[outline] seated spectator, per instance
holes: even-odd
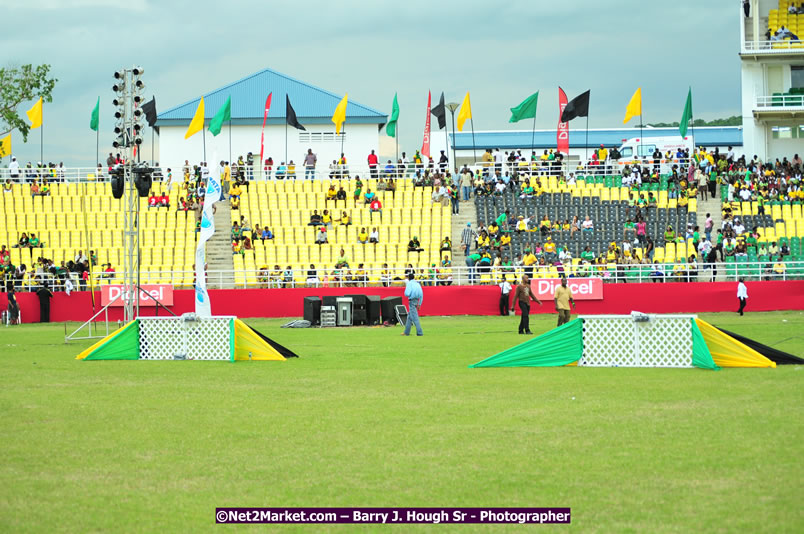
[[[383,263],[382,268],[380,275],[380,282],[383,287],[389,287],[391,283],[391,275],[387,263]]]
[[[582,231],[585,232],[592,232],[594,228],[594,224],[589,215],[586,215],[584,220],[582,224]]]
[[[558,258],[557,253],[557,248],[551,237],[547,237],[544,247],[544,258],[547,263],[552,263],[556,262]]]
[[[33,198],[37,196],[39,196],[40,192],[39,184],[35,181],[31,184],[30,189],[30,193],[32,197]]]
[[[50,186],[47,180],[43,179],[43,181],[42,185],[40,189],[40,196],[50,196]]]
[[[672,226],[667,226],[666,230],[664,233],[664,238],[666,243],[670,243],[675,241],[676,235],[672,228]]]
[[[353,281],[358,285],[365,287],[368,283],[368,276],[363,263],[359,263],[357,270],[354,273],[353,277]]]
[[[379,213],[381,222],[382,220],[382,204],[379,199],[375,197],[370,204],[370,215],[373,219],[373,213]]]
[[[106,263],[108,264],[104,264],[105,268],[103,272],[102,278],[107,279],[112,279],[116,276],[115,275],[116,272],[111,263]]]
[[[246,235],[243,239],[243,249],[246,250],[253,250],[252,242],[250,237]]]
[[[451,251],[452,247],[452,245],[451,240],[449,236],[446,236],[442,241],[440,245],[440,251],[442,252],[447,251],[447,252]]]
[[[344,186],[340,185],[336,195],[336,200],[346,200],[346,192],[343,187]]]
[[[319,226],[319,230],[316,234],[315,241],[316,245],[320,245],[328,243],[327,230],[325,226]]]
[[[339,252],[339,256],[334,268],[338,269],[348,269],[349,267],[348,258],[343,248],[341,248]]]
[[[287,168],[287,178],[290,179],[295,179],[296,177],[296,166],[292,159],[289,161]]]
[[[160,197],[159,201],[160,207],[164,207],[169,208],[169,198],[167,194],[163,192]]]
[[[338,193],[335,188],[335,184],[331,184],[329,188],[326,193],[326,196],[325,201],[336,201]]]
[[[274,236],[267,226],[265,226],[262,230],[261,234],[261,238],[263,241],[268,240],[273,240]]]
[[[160,203],[160,197],[157,196],[156,193],[153,193],[149,196],[148,201],[148,207],[150,208],[154,208],[159,207]]]
[[[187,212],[189,208],[189,206],[187,202],[184,197],[181,197],[177,205],[177,211],[182,211]]]
[[[36,237],[36,234],[32,232],[29,239],[28,248],[39,248],[42,246],[38,237]]]
[[[310,216],[310,220],[309,221],[308,226],[318,226],[322,224],[322,216],[318,214],[317,210],[314,210],[313,214]]]
[[[27,234],[28,233],[23,232],[18,242],[15,246],[15,248],[27,248],[29,244],[29,238]]]
[[[376,193],[372,192],[370,188],[368,188],[364,196],[365,204],[369,204],[370,205],[376,197]]]
[[[282,285],[282,271],[278,264],[275,264],[274,268],[271,270],[269,275],[270,279],[270,286],[276,288],[280,288]]]
[[[790,249],[786,241],[784,244],[783,242],[780,248],[780,255],[783,256],[789,256],[791,253]],[[33,235],[32,233],[31,241],[33,241]]]
[[[422,248],[417,236],[413,236],[413,237],[409,242],[407,248],[407,252],[414,252],[421,253],[424,249]]]
[[[330,228],[332,227],[332,218],[328,210],[324,210],[321,219],[321,224]]]
[[[389,178],[386,184],[386,190],[392,193],[392,198],[395,198],[395,192],[397,188],[397,186],[395,180],[391,178]]]
[[[375,244],[379,243],[379,235],[378,228],[374,227],[371,232],[369,236],[369,242]]]
[[[6,179],[6,181],[3,186],[3,192],[9,194],[13,193],[13,185],[11,179]]]
[[[307,287],[318,287],[319,283],[319,280],[316,268],[314,264],[310,264],[309,268],[307,272],[306,283]]]
[[[364,226],[359,232],[357,238],[358,243],[362,244],[366,244],[368,241],[368,234],[367,230]]]
[[[240,204],[240,196],[230,197],[230,208],[233,210],[239,210]]]
[[[260,288],[266,288],[270,287],[270,273],[267,265],[263,265],[257,272],[257,281]]]
[[[779,248],[776,241],[775,241],[771,243],[771,244],[768,248],[768,254],[771,256],[778,256],[780,252]]]
[[[343,211],[342,214],[341,219],[340,217],[339,221],[342,226],[346,226],[351,225],[351,219],[349,215],[348,215],[346,211]]]
[[[786,267],[783,256],[779,255],[777,259],[773,266],[773,273],[776,278],[784,279],[786,272]]]
[[[232,225],[231,230],[231,234],[232,240],[240,242],[239,241],[243,239],[242,238],[242,230],[239,225],[238,222],[234,221]]]

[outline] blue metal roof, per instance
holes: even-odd
[[[478,149],[494,148],[507,149],[524,149],[533,146],[537,149],[556,148],[556,130],[536,130],[534,136],[532,130],[512,130],[510,131],[489,131],[475,132],[474,146]],[[640,128],[616,129],[590,129],[587,143],[585,129],[570,128],[569,148],[595,148],[603,144],[607,147],[620,146],[624,140],[640,137]],[[732,126],[730,127],[700,127],[688,130],[688,136],[694,135],[695,145],[708,147],[721,146],[743,146],[742,127]],[[678,127],[673,128],[644,128],[641,133],[644,138],[668,136],[679,136]],[[473,147],[472,132],[455,132],[455,147],[459,150],[471,150]],[[450,133],[450,143],[452,143],[452,133]]]
[[[262,124],[265,101],[269,93],[273,93],[272,102],[267,121],[268,124],[284,124],[286,107],[285,96],[289,95],[299,122],[313,124],[331,123],[331,118],[337,105],[343,97],[269,69],[264,69],[228,85],[204,94],[205,106],[205,119],[210,120],[230,95],[232,124]],[[201,97],[199,97],[159,114],[157,120],[157,126],[186,125],[192,119]],[[389,119],[387,115],[356,102],[350,97],[347,108],[347,123],[384,124]]]

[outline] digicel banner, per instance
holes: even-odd
[[[603,300],[603,283],[602,279],[596,278],[568,278],[568,287],[572,292],[574,300]],[[541,279],[531,280],[531,288],[536,296],[541,300],[553,300],[556,287],[561,285],[560,279]]]
[[[160,284],[158,285],[142,285],[139,294],[139,306],[157,306],[153,299],[158,300],[164,306],[173,306],[173,286],[168,284]],[[106,306],[116,298],[122,294],[122,297],[112,303],[110,307],[122,307],[129,298],[127,292],[122,285],[103,285],[101,288],[101,305]],[[149,298],[148,295],[154,298]]]

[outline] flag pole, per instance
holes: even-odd
[[[231,130],[231,119],[230,117],[229,124],[229,159],[230,163],[232,159],[232,149]]]
[[[44,107],[42,104],[42,111],[40,121],[40,160],[43,166],[45,165],[43,154],[43,136],[44,124],[43,111]]]
[[[204,163],[206,163],[207,157],[206,158],[206,153],[205,134],[206,128],[203,124],[202,126],[202,130],[203,148],[203,155]]]
[[[99,157],[99,126],[96,130],[96,160],[95,164],[96,166],[99,162],[100,164]],[[98,178],[100,177],[96,177],[96,179]]]
[[[473,126],[473,118],[470,118],[470,122],[472,134],[473,148],[473,154],[474,162],[472,163],[476,163],[476,155],[475,136]]]
[[[344,120],[342,124],[341,139],[341,152],[343,155],[344,151],[344,145],[345,129],[345,125],[346,121],[344,116]]]
[[[692,106],[692,98],[690,95],[691,113],[690,112],[691,126],[692,134],[693,150],[693,154],[695,153],[696,147],[695,141],[694,126],[694,106]],[[691,96],[691,87],[690,89],[690,94]]]
[[[584,165],[588,165],[588,125],[589,121],[588,116],[588,111],[587,109],[586,121],[586,125],[585,152],[585,160]]]
[[[287,154],[287,135],[288,127],[287,129],[288,124],[286,119],[285,130],[285,156],[284,160],[286,165],[287,165],[287,159],[288,161]]]
[[[535,150],[535,134],[536,116],[534,112],[533,124],[532,129],[532,143],[531,148],[533,153]]]
[[[155,164],[155,159],[154,148],[155,144],[154,140],[155,136],[154,129],[155,128],[151,127],[152,133],[152,156],[151,163],[152,165]]]

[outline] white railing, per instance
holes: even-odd
[[[279,180],[334,180],[384,178],[415,180],[420,179],[428,169],[427,165],[417,166],[410,164],[404,167],[385,164],[374,169],[364,165],[349,165],[336,168],[317,168],[309,171],[300,166],[292,171],[279,172],[276,167],[270,169],[262,168],[245,169],[243,174],[246,181]],[[625,165],[639,164],[654,170],[654,163],[652,155],[641,158],[628,157],[617,160],[610,160],[594,165],[587,163],[565,160],[563,164],[556,166],[543,161],[504,163],[499,165],[477,162],[468,166],[473,173],[479,170],[485,177],[493,177],[498,169],[504,175],[522,174],[540,176],[579,175],[620,175]],[[14,182],[26,184],[45,179],[50,182],[83,183],[108,182],[109,178],[108,170],[104,169],[74,167],[48,169],[31,169],[21,168],[18,173],[13,174],[6,168],[0,168],[0,181],[5,182],[8,178]],[[670,174],[674,166],[682,166],[687,164],[688,160],[681,158],[667,158],[663,155],[659,164],[659,173]],[[156,182],[166,182],[171,171],[175,181],[183,181],[182,171],[162,168],[153,177]],[[195,176],[191,176],[191,182],[195,184]],[[439,166],[435,165],[435,170],[439,170]]]
[[[757,96],[756,107],[759,109],[771,108],[773,110],[778,110],[783,111],[779,108],[804,108],[804,95],[798,95],[782,94],[780,95],[763,95]]]
[[[756,41],[748,40],[743,43],[743,53],[783,54],[796,53],[800,53],[804,54],[804,42],[799,40],[768,40]]]
[[[745,261],[706,263],[617,264],[595,265],[584,263],[576,265],[564,264],[509,267],[455,265],[451,267],[413,268],[416,278],[425,285],[487,285],[499,283],[504,277],[513,283],[526,273],[533,279],[555,278],[560,276],[601,278],[605,283],[683,282],[734,282],[740,277],[751,281],[804,279],[804,262],[785,259],[782,263],[775,260],[749,262]],[[207,282],[210,289],[227,288],[356,287],[402,286],[407,278],[407,268],[379,268],[359,270],[355,265],[342,268],[315,269],[315,277],[309,277],[307,269],[282,269],[280,264],[280,269],[276,271],[269,265],[267,269],[216,271],[207,271]],[[193,287],[195,273],[191,271],[143,271],[139,275],[139,285],[168,284],[178,289]],[[18,291],[33,291],[45,282],[52,288],[64,291],[66,275],[59,276],[49,273],[29,273],[22,279],[15,282]],[[122,284],[123,274],[118,272],[111,275],[100,273],[93,274],[93,282],[83,281],[74,273],[69,273],[73,291],[88,290],[91,284],[97,291],[102,285]],[[463,257],[456,257],[456,261],[465,261]]]

